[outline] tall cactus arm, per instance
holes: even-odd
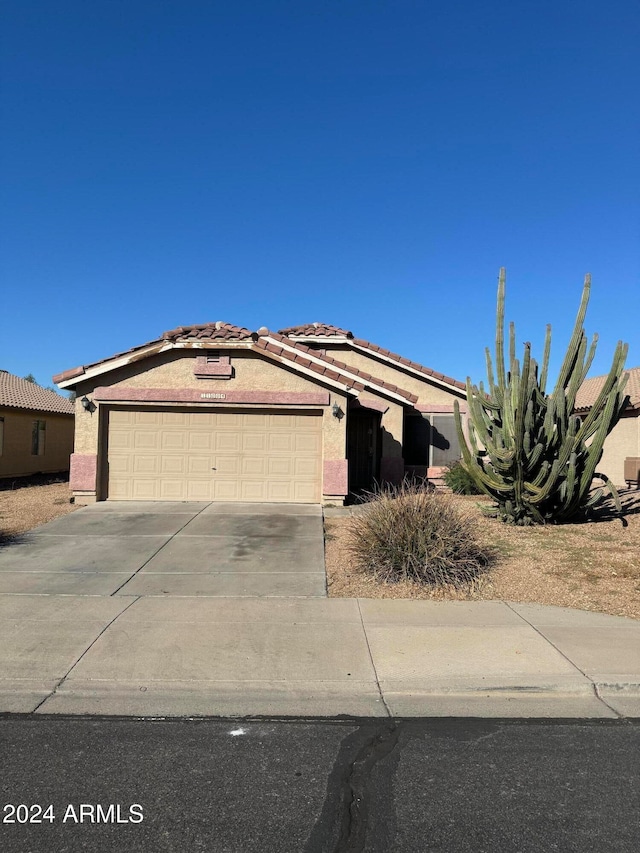
[[[569,375],[574,368],[577,352],[581,337],[583,324],[587,309],[590,295],[591,283],[591,276],[588,272],[585,277],[581,301],[568,348],[564,358],[556,384],[555,389],[565,389],[567,385]]]
[[[485,355],[487,375],[490,395],[493,397],[495,390],[495,384],[492,360],[491,357],[491,353],[489,347],[485,347]]]
[[[542,396],[545,396],[551,348],[551,324],[547,324],[546,330],[542,365],[539,382],[539,390]]]

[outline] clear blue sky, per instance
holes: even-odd
[[[593,294],[585,328],[601,337],[593,373],[605,373],[618,338],[630,342],[629,366],[640,365],[640,6],[636,0],[524,1],[324,0],[6,0],[2,11],[2,317],[0,367],[50,383],[52,374],[156,338],[175,325],[223,320],[250,327],[280,327],[319,320],[351,328],[356,334],[461,379],[484,377],[484,346],[493,342],[496,281],[499,266],[508,267],[507,318],[517,320],[519,342],[530,339],[540,354],[546,321],[553,324],[556,357],[563,351],[577,308],[585,271],[593,273]]]

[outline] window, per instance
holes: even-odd
[[[32,422],[32,448],[31,453],[32,455],[41,456],[45,454],[45,445],[46,425],[45,421],[36,420]]]
[[[0,417],[0,456],[3,455],[4,433],[4,417]]]
[[[430,414],[431,428],[431,466],[446,466],[460,458],[461,453],[453,414]]]
[[[406,418],[404,433],[404,452],[405,464],[409,465],[433,467],[446,467],[461,456],[460,449],[453,413],[433,413],[420,416],[413,415]]]

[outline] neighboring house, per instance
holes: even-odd
[[[629,376],[624,393],[628,396],[627,404],[620,419],[605,441],[602,458],[598,466],[598,471],[607,475],[617,487],[625,485],[624,463],[626,458],[640,458],[640,366],[625,371]],[[586,413],[595,403],[607,376],[598,376],[586,380],[578,391],[575,410],[577,414]]]
[[[443,466],[460,456],[453,418],[453,403],[458,399],[465,414],[465,384],[362,340],[335,326],[315,324],[284,329],[277,333],[261,328],[257,332],[220,322],[173,329],[157,339],[96,363],[73,369],[53,377],[61,388],[76,390],[76,441],[71,463],[71,485],[78,502],[112,499],[131,500],[207,500],[342,503],[347,495],[385,483],[399,483],[406,474],[437,476]]]
[[[74,407],[70,400],[38,385],[2,370],[0,374],[0,478],[23,476],[38,473],[68,472],[74,439]]]

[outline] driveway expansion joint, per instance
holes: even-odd
[[[201,509],[196,515],[189,517],[182,526],[174,533],[152,554],[149,557],[127,580],[111,593],[111,597],[115,596],[135,577],[139,574],[152,559],[156,556],[192,521],[204,512],[211,504],[209,501],[206,506]]]
[[[374,675],[376,684],[382,704],[385,709],[386,713],[389,718],[393,716],[388,706],[381,687],[372,652],[371,650],[362,612],[360,605],[360,600],[356,599],[358,610],[360,617],[361,624],[369,658]]]
[[[122,614],[132,607],[140,598],[139,595],[111,619],[102,629],[62,677],[54,686],[50,693],[44,698],[32,709],[31,713],[34,714],[53,696],[64,683],[73,670],[88,653],[97,642]]]
[[[546,642],[550,645],[573,667],[592,685],[594,695],[598,701],[619,718],[624,717],[601,696],[597,685],[595,681],[572,660],[536,626],[511,606],[511,604],[507,601],[502,602],[514,613],[517,615],[528,625]]]

